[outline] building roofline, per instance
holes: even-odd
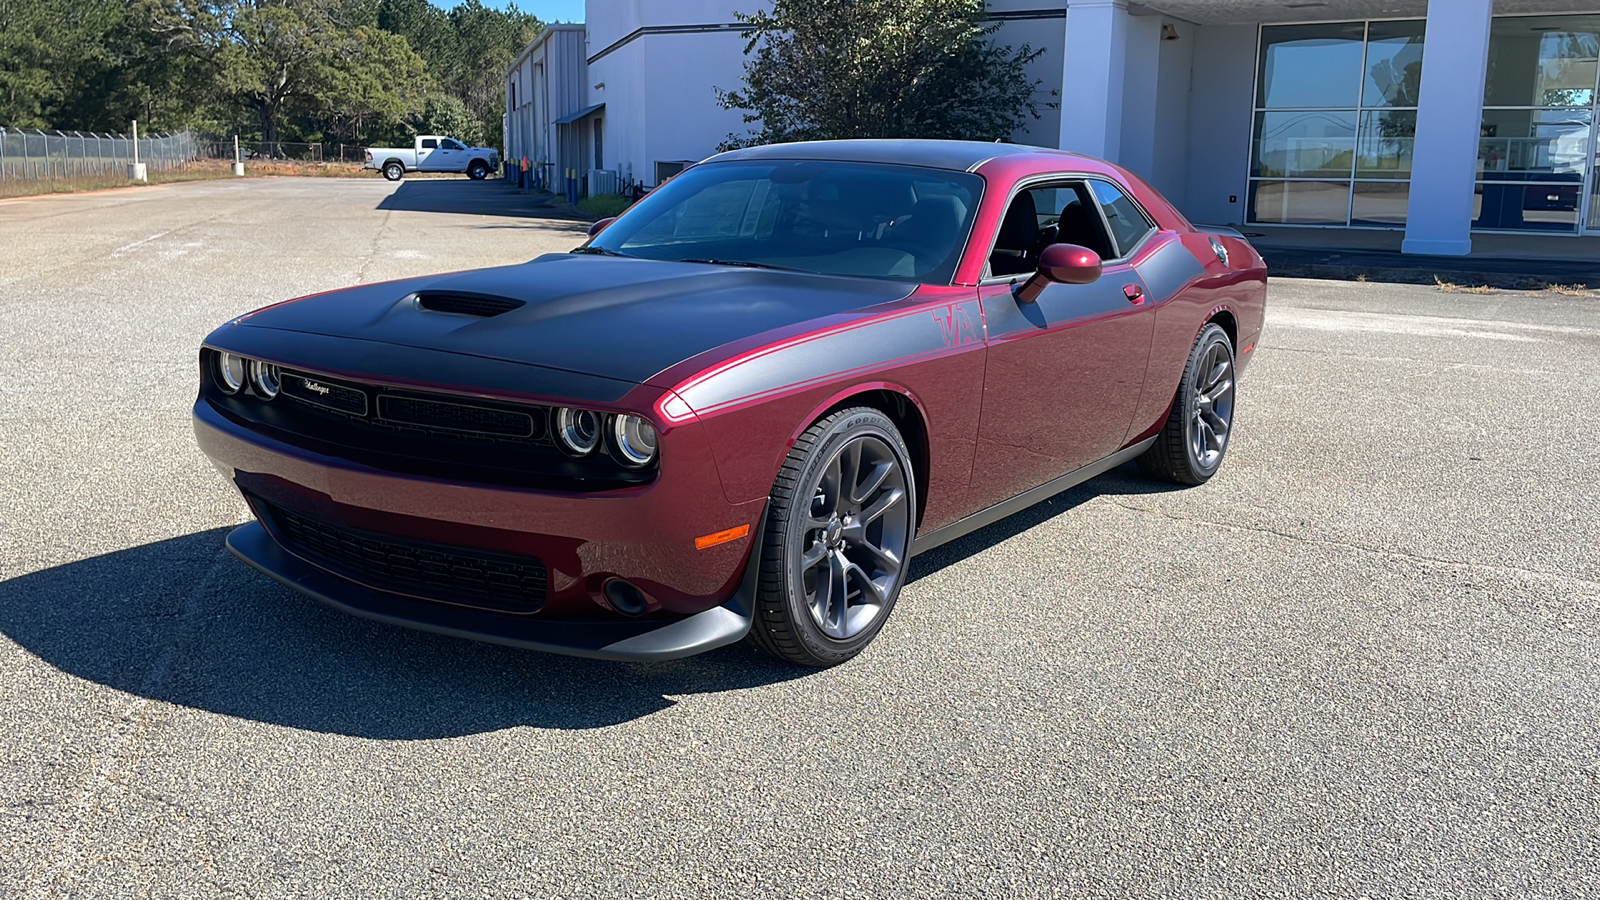
[[[998,142],[916,139],[851,139],[771,144],[723,152],[711,158],[717,160],[806,160],[896,163],[957,171],[972,171],[998,157],[1037,155],[1085,159],[1077,154],[1050,148]]]
[[[533,52],[557,32],[586,31],[586,25],[582,23],[550,23],[545,25],[537,37],[524,48],[502,74],[502,81],[509,77],[512,71],[519,67]]]

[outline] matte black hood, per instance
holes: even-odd
[[[268,308],[244,318],[243,325],[351,338],[493,358],[640,383],[676,363],[738,339],[809,320],[896,300],[911,294],[914,284],[709,265],[556,253],[519,265],[354,287]],[[420,307],[414,297],[457,293],[522,301],[521,307],[489,317],[437,312]]]

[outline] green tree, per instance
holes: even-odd
[[[424,109],[408,119],[406,124],[409,134],[431,134],[452,136],[471,145],[477,145],[484,140],[482,120],[473,114],[461,100],[453,95],[437,92],[427,95]]]
[[[0,123],[17,127],[84,129],[108,127],[93,100],[118,62],[109,49],[108,35],[115,30],[123,14],[123,4],[114,0],[0,0]]]
[[[220,92],[256,112],[268,147],[279,142],[283,123],[289,112],[311,110],[359,123],[374,115],[395,121],[419,108],[426,83],[424,64],[405,40],[375,27],[344,24],[364,19],[362,4],[337,0],[241,0],[225,19],[224,38],[214,57]]]
[[[456,51],[453,68],[441,73],[441,82],[449,92],[460,98],[469,110],[483,123],[485,136],[498,146],[501,140],[504,84],[504,73],[512,61],[543,29],[543,24],[534,16],[523,13],[512,3],[503,11],[487,8],[478,0],[466,0],[449,11],[449,18],[456,35]]]
[[[717,93],[723,108],[745,110],[744,121],[761,129],[743,138],[730,134],[727,146],[797,140],[883,137],[975,139],[989,141],[1006,138],[1030,116],[1038,118],[1037,82],[1028,79],[1024,68],[1043,51],[998,46],[989,39],[1000,25],[986,20],[984,0],[775,0],[771,10],[737,16],[746,26],[745,88]]]
[[[404,38],[375,27],[362,26],[345,33],[338,63],[331,67],[329,79],[313,91],[312,95],[332,133],[349,142],[360,143],[374,130],[391,131],[424,108],[432,81],[424,63]]]

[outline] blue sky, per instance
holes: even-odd
[[[543,21],[581,22],[584,18],[584,0],[516,0],[516,5],[523,11],[533,14]],[[486,6],[504,8],[511,0],[481,0]],[[457,0],[430,0],[437,6],[447,9],[457,5]]]

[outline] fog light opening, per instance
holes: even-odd
[[[613,578],[606,582],[601,591],[609,606],[618,613],[628,616],[637,616],[642,614],[648,609],[648,601],[644,593],[631,583],[619,578]]]

